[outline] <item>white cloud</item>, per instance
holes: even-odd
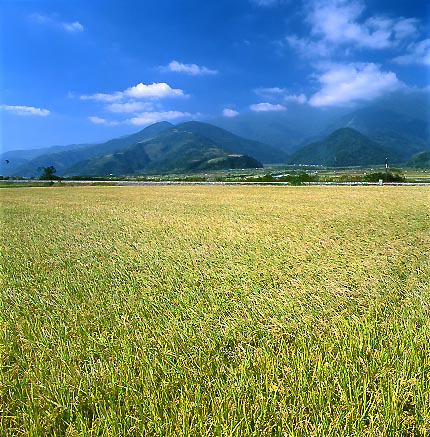
[[[336,44],[355,44],[361,47],[366,47],[376,49],[388,48],[391,44],[390,39],[391,33],[386,23],[375,19],[370,24],[366,23],[359,23],[358,19],[364,11],[364,5],[360,1],[330,0],[317,0],[313,4],[307,18],[310,25],[312,34],[322,37],[329,42]]]
[[[153,98],[157,99],[171,97],[184,97],[184,92],[180,89],[174,89],[170,87],[167,83],[153,83],[149,85],[140,83],[135,86],[129,88],[122,93],[126,96],[136,98]]]
[[[68,32],[82,32],[84,29],[83,25],[77,21],[70,23],[61,23],[62,26],[64,30],[65,30]]]
[[[125,103],[114,103],[107,106],[106,109],[111,112],[118,113],[130,113],[142,111],[149,111],[153,110],[153,102],[127,102]]]
[[[430,39],[426,39],[419,42],[415,42],[408,45],[406,54],[397,57],[392,60],[397,63],[402,65],[415,64],[420,64],[430,66]]]
[[[4,105],[0,105],[0,108],[8,112],[14,113],[14,114],[22,116],[47,116],[51,113],[50,112],[49,110],[30,106],[16,106],[6,105],[2,104]]]
[[[288,45],[297,52],[304,58],[326,57],[330,55],[332,49],[323,41],[315,41],[308,38],[300,38],[295,35],[288,35],[285,39]]]
[[[71,22],[63,22],[52,16],[49,16],[37,13],[29,15],[30,20],[35,23],[41,25],[50,26],[59,29],[61,29],[67,32],[72,33],[80,32],[84,31],[84,27],[81,23],[77,21]]]
[[[129,88],[121,92],[115,92],[111,94],[102,93],[98,93],[90,95],[84,95],[80,96],[80,99],[85,100],[94,100],[104,102],[114,102],[119,101],[126,97],[138,99],[141,98],[157,99],[173,97],[186,97],[183,91],[184,90],[171,88],[167,83],[153,83],[149,85],[141,83]]]
[[[53,22],[52,18],[49,17],[41,14],[35,13],[29,15],[29,19],[33,22],[39,24],[50,24]]]
[[[116,92],[112,94],[98,93],[91,95],[81,95],[80,98],[82,100],[94,100],[104,102],[112,102],[120,100],[124,97],[122,92]]]
[[[364,3],[359,0],[311,0],[307,5],[305,21],[310,25],[310,38],[300,38],[295,35],[288,35],[285,39],[288,45],[305,57],[327,57],[340,47],[346,47],[348,51],[355,48],[363,48],[377,50],[396,48],[409,38],[413,37],[417,34],[420,22],[416,19],[403,17],[391,18],[384,16],[373,16],[367,19],[363,19],[363,13],[365,9]]]
[[[196,64],[187,64],[181,63],[173,59],[166,67],[160,67],[164,71],[176,72],[183,73],[195,76],[200,75],[212,75],[219,74],[217,70],[210,69],[204,66],[200,66]]]
[[[286,109],[285,107],[279,104],[273,104],[265,102],[263,103],[254,104],[250,105],[250,109],[255,112],[260,112],[279,111],[285,111]]]
[[[106,124],[107,122],[106,120],[97,116],[89,116],[88,118],[92,123],[97,124]]]
[[[393,30],[395,34],[395,38],[398,40],[403,40],[409,37],[414,37],[417,35],[417,31],[420,26],[420,20],[413,18],[403,18],[394,23]]]
[[[266,88],[262,87],[263,88],[258,88],[253,91],[258,95],[258,96],[266,98],[278,97],[282,96],[287,92],[286,89],[277,87],[270,87]]]
[[[193,115],[187,112],[173,111],[167,111],[163,112],[144,112],[126,121],[134,125],[148,125],[159,121],[170,120],[187,117],[191,117]]]
[[[334,65],[330,67],[319,76],[318,80],[322,88],[308,99],[310,104],[317,107],[324,106],[343,106],[360,101],[368,101],[400,88],[402,84],[393,72],[383,72],[378,65],[371,63],[361,64]]]
[[[119,122],[117,121],[109,121],[103,118],[96,116],[89,116],[88,118],[92,123],[97,124],[110,126],[114,126],[119,124]]]
[[[228,117],[230,118],[235,117],[239,115],[239,112],[235,110],[228,108],[227,108],[222,111],[223,116]]]

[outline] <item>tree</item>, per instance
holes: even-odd
[[[51,166],[47,167],[41,167],[42,173],[39,178],[41,180],[47,180],[60,179],[56,176],[53,175],[56,173],[56,170],[54,166]]]

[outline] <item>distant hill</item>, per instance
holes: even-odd
[[[52,146],[34,149],[24,150],[14,150],[5,152],[0,155],[0,174],[12,174],[13,171],[21,166],[38,157],[43,155],[64,152],[74,150],[91,146],[93,144],[73,144],[66,146]]]
[[[148,140],[139,142],[119,152],[99,157],[79,163],[67,170],[68,175],[107,175],[114,174],[118,175],[135,174],[168,173],[178,173],[235,168],[259,168],[263,165],[252,157],[219,147],[219,144],[203,136],[176,127],[167,130]]]
[[[413,156],[406,164],[408,167],[419,168],[430,168],[430,152],[428,151],[423,151]]]
[[[319,165],[334,167],[375,165],[384,163],[387,156],[390,162],[399,162],[398,154],[394,154],[381,145],[371,140],[356,130],[351,128],[342,128],[333,132],[323,140],[311,143],[301,148],[292,155],[289,161],[290,164]]]
[[[40,174],[40,167],[54,166],[57,170],[57,175],[63,175],[67,172],[69,168],[82,161],[102,156],[122,150],[140,141],[156,136],[161,132],[173,126],[170,122],[159,122],[147,127],[140,131],[133,134],[110,140],[102,143],[87,145],[80,145],[79,147],[65,146],[63,150],[55,153],[46,153],[38,156],[25,162],[8,173],[9,175],[16,176],[30,177]],[[7,167],[3,170],[7,171]]]
[[[375,105],[373,106],[359,109],[345,115],[332,124],[326,129],[326,133],[344,127],[349,127],[359,131],[370,139],[379,143],[388,149],[401,161],[405,161],[415,154],[423,150],[430,150],[430,142],[429,121],[424,119],[410,116],[408,114],[399,112]]]

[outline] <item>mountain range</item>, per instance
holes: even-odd
[[[397,162],[405,162],[414,154],[424,150],[430,150],[430,93],[422,90],[402,90],[377,99],[373,102],[355,108],[341,107],[316,108],[306,104],[290,103],[286,109],[281,111],[258,113],[246,113],[230,118],[222,117],[211,120],[213,123],[238,135],[272,145],[290,155],[310,143],[323,140],[335,130],[350,127],[392,151]]]
[[[55,166],[58,176],[148,174],[197,172],[223,169],[260,167],[264,164],[310,164],[330,166],[361,166],[383,164],[387,157],[392,164],[408,163],[426,167],[427,155],[420,152],[430,152],[430,111],[426,94],[417,92],[408,94],[402,93],[383,98],[372,104],[351,110],[347,108],[322,110],[306,105],[293,104],[288,110],[277,112],[240,114],[236,117],[212,119],[212,124],[194,121],[181,123],[176,126],[168,122],[159,122],[130,135],[95,144],[74,144],[67,146],[55,146],[38,149],[9,151],[1,155],[1,175],[30,177],[39,175],[43,167]]]
[[[32,177],[38,175],[43,167],[55,166],[57,176],[87,176],[145,174],[202,171],[235,168],[255,168],[262,167],[260,160],[265,163],[286,161],[287,155],[273,147],[242,138],[209,124],[197,122],[187,122],[175,126],[167,122],[158,122],[134,134],[114,139],[99,144],[66,146],[64,151],[55,148],[39,149],[38,155],[31,154],[25,159],[25,153],[19,154],[19,151],[6,153],[2,156],[3,174],[14,176]],[[14,160],[14,156],[19,156],[18,165]]]

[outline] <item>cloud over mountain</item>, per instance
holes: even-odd
[[[158,111],[154,112],[144,112],[126,121],[134,125],[146,125],[160,121],[173,120],[181,118],[192,117],[192,114],[187,112],[175,111]]]
[[[378,65],[371,63],[365,64],[346,64],[332,65],[322,72],[317,79],[321,86],[320,90],[310,97],[309,102],[312,106],[324,106],[347,105],[360,101],[368,101],[381,96],[386,93],[396,90],[402,85],[395,73],[382,71]]]
[[[102,93],[98,93],[90,95],[81,95],[79,99],[86,100],[95,100],[103,102],[112,102],[121,100],[128,97],[138,99],[146,98],[151,99],[157,99],[177,97],[184,97],[185,95],[182,89],[175,89],[166,83],[162,82],[163,83],[153,83],[148,85],[141,83],[126,89],[126,90],[109,94]]]
[[[107,106],[106,109],[111,112],[116,113],[133,113],[141,111],[152,111],[154,106],[152,102],[148,102],[132,101],[133,102],[117,103],[113,103]]]

